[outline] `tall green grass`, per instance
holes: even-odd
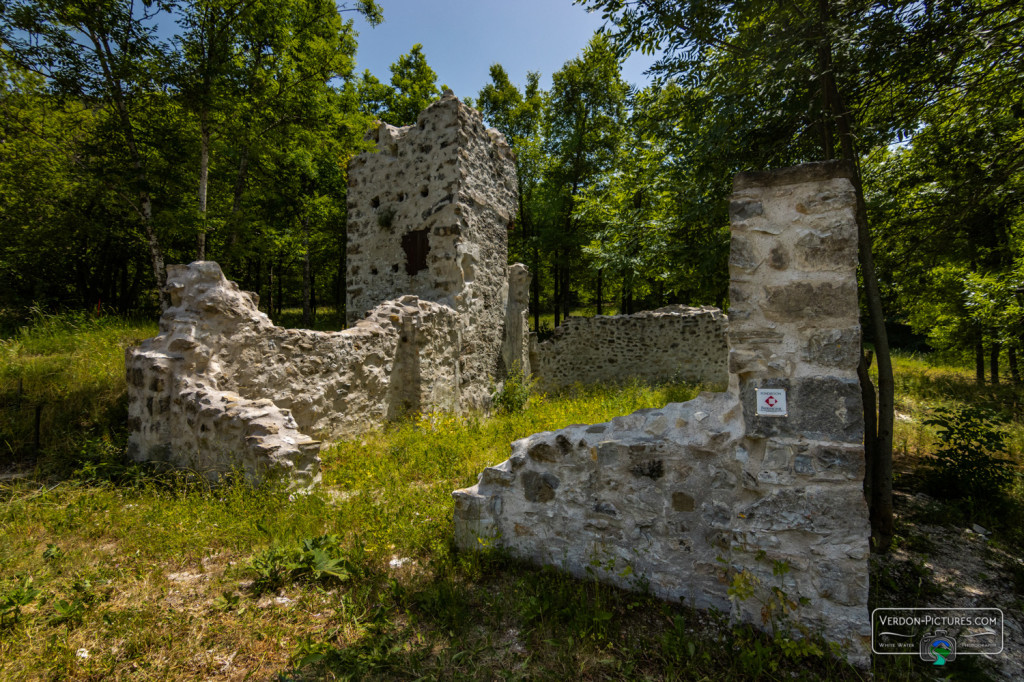
[[[896,353],[893,357],[896,403],[896,417],[894,439],[894,450],[897,458],[906,457],[908,466],[917,464],[916,459],[928,455],[934,448],[936,431],[923,423],[937,408],[974,405],[993,409],[1007,420],[1006,433],[1011,456],[1020,464],[1024,463],[1024,387],[1004,383],[997,385],[976,383],[973,370],[963,366],[946,364],[928,356]]]
[[[43,475],[65,475],[81,462],[109,456],[123,445],[126,402],[124,374],[124,352],[127,347],[157,333],[157,323],[81,313],[46,314],[36,310],[30,323],[0,341],[0,465],[33,466]],[[39,417],[37,444],[36,413]]]

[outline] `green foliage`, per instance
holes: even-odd
[[[933,492],[945,498],[972,498],[985,501],[1004,492],[1013,479],[1013,463],[1007,457],[1006,433],[1001,429],[1007,421],[991,409],[969,405],[937,409],[924,423],[938,427],[938,444],[931,467],[930,483]]]
[[[234,610],[243,610],[246,608],[241,605],[241,595],[232,590],[224,590],[219,597],[214,600],[214,607],[221,611],[226,612]]]
[[[509,372],[501,386],[492,396],[494,409],[500,414],[513,414],[525,410],[529,401],[531,391],[534,381],[524,375],[522,368],[517,362]]]
[[[399,126],[414,125],[420,113],[443,93],[437,84],[437,74],[428,64],[420,43],[415,43],[409,53],[400,56],[390,67],[391,74],[390,85],[384,85],[367,70],[362,76],[359,86],[361,106],[363,110],[389,124]]]
[[[81,598],[74,598],[69,600],[62,599],[58,599],[53,602],[53,606],[54,612],[49,621],[51,625],[67,625],[69,628],[81,625],[86,611],[86,604]]]
[[[21,616],[21,609],[30,604],[40,595],[40,590],[33,586],[33,579],[32,575],[26,575],[9,587],[0,592],[0,626],[16,624]]]
[[[316,582],[326,584],[346,582],[351,576],[355,566],[345,555],[338,536],[332,535],[324,535],[305,539],[296,546],[273,546],[255,555],[250,559],[248,567],[255,578],[254,589],[259,592],[276,590],[295,581]]]
[[[306,259],[320,279],[308,282],[311,300],[337,299],[343,289],[330,280],[343,277],[345,161],[364,146],[362,136],[371,121],[357,111],[358,97],[351,80],[356,44],[352,22],[343,22],[338,10],[359,12],[372,26],[382,19],[379,6],[371,0],[338,5],[324,0],[290,0],[273,4],[206,0],[183,3],[135,3],[120,1],[105,4],[9,2],[0,13],[0,100],[5,122],[0,141],[0,306],[24,306],[34,301],[94,309],[153,312],[159,300],[154,288],[163,276],[161,262],[189,262],[195,258],[198,238],[205,240],[207,257],[217,259],[227,275],[279,305],[282,293],[296,302],[306,298],[298,276]],[[155,27],[178,29],[174,41],[164,42],[154,36]]]

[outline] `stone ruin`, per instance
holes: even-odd
[[[842,644],[853,662],[867,661],[868,519],[863,493],[863,418],[856,372],[860,343],[857,305],[855,199],[848,166],[834,162],[736,177],[732,206],[730,320],[714,309],[676,309],[616,318],[570,319],[555,339],[530,349],[526,310],[530,276],[523,265],[507,266],[507,232],[517,203],[513,156],[500,133],[485,129],[478,114],[447,93],[407,128],[382,124],[370,134],[377,150],[352,160],[349,173],[348,329],[336,333],[277,328],[257,307],[257,297],[227,280],[213,261],[168,267],[170,306],[161,319],[159,335],[126,352],[131,458],[162,461],[213,476],[236,470],[255,482],[276,478],[307,486],[318,481],[320,440],[349,436],[409,413],[484,407],[510,367],[534,368],[544,388],[641,376],[728,384],[728,390],[591,425],[577,425],[515,441],[509,460],[484,470],[476,486],[454,492],[456,542],[466,549],[495,543],[524,558],[629,588],[642,582],[660,597],[730,611],[737,619],[761,623],[761,595],[778,586],[794,601],[809,600],[790,615]],[[751,600],[730,599],[727,589],[737,574],[758,585]],[[791,571],[775,577],[772,562],[786,562]]]
[[[421,114],[415,126],[397,128],[383,123],[370,134],[377,151],[356,156],[349,168],[348,329],[336,333],[278,328],[257,307],[257,297],[225,279],[217,263],[201,262],[167,267],[171,305],[161,317],[160,334],[125,352],[129,402],[129,454],[135,461],[158,460],[212,477],[238,470],[253,482],[279,477],[302,486],[318,481],[320,440],[349,436],[409,413],[484,407],[508,368],[517,363],[529,372],[527,313],[529,275],[523,265],[507,266],[507,232],[518,201],[513,156],[501,133],[483,128],[480,115],[448,93]]]
[[[575,384],[615,383],[634,378],[649,382],[682,381],[724,387],[728,380],[727,318],[717,308],[674,305],[631,315],[572,317],[555,329],[553,337],[531,347],[530,363],[541,391],[556,391]]]
[[[856,203],[850,168],[836,161],[767,173],[740,174],[736,179],[730,209],[732,225],[728,390],[591,425],[577,425],[515,441],[509,460],[484,470],[475,486],[454,492],[456,544],[468,550],[497,545],[523,558],[628,588],[642,580],[657,596],[700,608],[714,607],[753,624],[762,624],[762,602],[776,586],[800,606],[788,616],[840,643],[853,663],[866,663],[870,631],[867,611],[869,536],[868,512],[862,488],[864,474],[863,415],[857,372],[860,344],[857,289]],[[757,586],[750,599],[729,598],[728,588],[737,575]],[[773,575],[773,562],[784,562],[792,570],[780,576]]]

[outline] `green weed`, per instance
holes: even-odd
[[[511,369],[500,388],[492,395],[493,407],[500,414],[512,414],[523,411],[528,403],[533,382],[525,376],[520,365],[516,363]]]
[[[965,497],[986,498],[1003,493],[1013,479],[1013,465],[1007,457],[1006,434],[999,429],[1008,421],[991,410],[975,406],[959,406],[936,409],[926,424],[938,427],[938,445],[933,454],[934,460],[930,467],[930,481],[932,492],[947,499]]]

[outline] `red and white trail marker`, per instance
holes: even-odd
[[[788,416],[786,390],[779,388],[758,388],[756,391],[756,414],[762,416]]]

